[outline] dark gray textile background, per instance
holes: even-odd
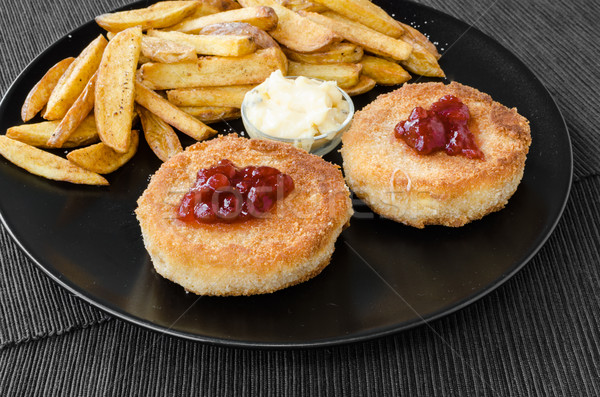
[[[491,294],[463,310],[425,326],[390,337],[335,348],[285,351],[258,351],[216,347],[161,335],[116,319],[80,300],[53,283],[22,254],[5,230],[0,226],[0,395],[283,395],[494,395],[499,396],[600,395],[600,176],[600,138],[599,127],[600,61],[600,2],[592,0],[561,1],[547,0],[424,0],[420,1],[475,25],[510,49],[533,70],[556,98],[570,129],[575,159],[575,181],[565,214],[547,244],[521,272]],[[74,28],[97,15],[128,3],[122,0],[3,0],[0,4],[0,94],[4,94],[21,70],[50,44]]]

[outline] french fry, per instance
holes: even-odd
[[[441,68],[435,56],[429,52],[419,44],[415,43],[413,46],[413,50],[410,56],[407,60],[401,62],[402,65],[409,71],[416,74],[429,77],[445,77],[445,73]]]
[[[227,56],[241,56],[255,52],[258,47],[250,35],[204,35],[190,34],[174,31],[162,31],[152,30],[147,33],[150,37],[155,37],[167,40],[193,48],[197,54]]]
[[[332,44],[322,51],[310,53],[302,53],[286,48],[282,48],[283,52],[288,58],[290,60],[298,62],[318,64],[323,63],[358,63],[362,58],[364,53],[363,48],[354,44],[346,42]]]
[[[412,45],[399,39],[396,39],[373,30],[359,23],[341,18],[335,13],[328,12],[321,14],[300,11],[300,14],[305,16],[309,19],[331,29],[337,34],[351,42],[361,46],[366,50],[376,54],[388,57],[397,60],[405,60],[410,57],[412,50]]]
[[[262,82],[275,70],[280,69],[285,76],[287,69],[287,60],[279,48],[274,48],[261,49],[252,54],[240,57],[201,57],[197,63],[164,64],[152,63],[146,63],[139,69],[143,84],[154,90],[211,86],[257,84]]]
[[[107,174],[115,171],[131,159],[137,151],[139,140],[139,134],[137,130],[132,130],[130,134],[131,137],[127,151],[123,153],[117,152],[101,142],[93,145],[74,150],[67,154],[67,159],[77,165],[92,172],[100,174]]]
[[[402,39],[412,44],[419,44],[428,52],[435,56],[435,58],[439,60],[441,56],[437,50],[436,46],[423,34],[419,31],[411,26],[406,24],[400,23],[403,27],[406,33],[402,37]]]
[[[317,51],[335,42],[341,41],[341,38],[335,34],[332,30],[309,20],[301,16],[297,13],[280,5],[274,0],[239,0],[240,4],[245,7],[265,5],[271,7],[277,15],[278,23],[276,27],[268,33],[278,42],[293,50],[300,52],[310,52]]]
[[[247,23],[237,22],[230,22],[226,23],[222,23],[210,25],[203,28],[199,31],[199,34],[206,35],[234,35],[251,36],[258,48],[265,49],[274,47],[280,49],[278,43],[265,31]],[[278,55],[283,58],[287,57],[282,53]]]
[[[170,31],[179,31],[185,33],[196,33],[204,27],[214,24],[228,22],[241,22],[248,23],[266,31],[270,30],[276,27],[278,22],[278,16],[272,8],[260,6],[258,7],[250,7],[226,11],[197,18],[196,19],[186,20],[169,28]]]
[[[43,117],[48,120],[53,120],[62,119],[72,105],[77,99],[87,84],[90,79],[96,72],[100,64],[104,50],[108,42],[101,34],[85,48],[80,54],[71,64],[59,80],[48,100]]]
[[[137,106],[137,111],[140,116],[141,121],[145,138],[152,151],[153,151],[162,162],[166,161],[171,157],[183,151],[183,149],[178,137],[173,128],[157,116],[141,106]]]
[[[198,5],[194,13],[186,18],[193,19],[199,17],[217,13],[234,9],[238,9],[241,8],[239,4],[232,0],[197,0]]]
[[[359,78],[362,67],[360,64],[349,63],[327,64],[307,64],[290,61],[289,64],[288,72],[290,76],[302,76],[320,79],[323,80],[335,80],[340,88],[345,88],[354,86],[359,82]]]
[[[16,140],[11,139],[4,135],[0,135],[0,155],[4,156],[9,161],[33,174],[49,179],[74,183],[78,184],[99,185],[108,185],[108,181],[96,173],[89,171],[74,164],[63,158]]]
[[[178,23],[188,16],[194,13],[198,5],[198,1],[162,1],[146,8],[137,9],[100,15],[95,19],[97,24],[108,31],[117,32],[133,27],[138,26],[144,30],[151,29],[164,28]]]
[[[142,32],[139,26],[120,31],[109,43],[104,53],[98,72],[95,93],[95,105],[94,112],[99,135],[102,142],[118,152],[124,153],[128,151],[134,108],[134,87],[135,73],[141,48]]]
[[[328,8],[319,4],[306,0],[277,0],[278,3],[287,8],[291,10],[296,12],[301,10],[306,11],[318,12],[318,13],[327,11]]]
[[[376,81],[369,77],[363,74],[361,74],[359,81],[357,84],[351,87],[344,88],[344,90],[348,95],[353,96],[359,95],[367,92],[374,88],[376,84]]]
[[[206,139],[215,134],[216,131],[190,115],[184,112],[159,95],[148,88],[143,84],[136,81],[135,86],[135,99],[137,103],[153,113],[170,125],[182,132],[199,141]]]
[[[68,111],[64,118],[60,122],[50,138],[45,146],[59,148],[63,146],[70,136],[90,113],[94,106],[95,90],[95,85],[97,77],[97,72],[89,81],[85,88],[78,98]]]
[[[20,141],[29,145],[41,148],[50,148],[46,144],[60,123],[59,119],[52,121],[46,121],[38,123],[25,124],[8,128],[6,134],[7,137]],[[99,138],[97,132],[94,116],[88,115],[62,145],[63,148],[70,148],[82,146],[98,142]]]
[[[33,118],[36,114],[40,112],[47,103],[53,90],[61,77],[76,58],[69,57],[60,61],[48,70],[38,83],[34,86],[28,94],[23,104],[21,111],[21,117],[24,122],[26,122]]]
[[[356,21],[368,27],[385,35],[395,38],[399,38],[404,32],[403,27],[382,9],[368,0],[313,0],[315,3],[320,4],[354,21]]]
[[[146,61],[151,61],[165,63],[192,62],[197,61],[197,55],[195,49],[187,45],[155,37],[143,36],[141,44],[141,56],[144,56]]]
[[[176,106],[208,106],[231,107],[241,108],[242,102],[246,93],[256,86],[254,85],[237,85],[233,86],[203,87],[184,89],[167,90],[168,100]]]
[[[402,84],[411,79],[411,75],[398,64],[394,62],[381,58],[373,56],[365,55],[361,61],[362,67],[362,74],[372,78],[377,84],[384,85],[395,85]]]
[[[241,117],[241,113],[239,108],[233,107],[202,106],[196,107],[180,107],[181,110],[195,117],[203,122],[208,124],[228,120],[237,119]]]

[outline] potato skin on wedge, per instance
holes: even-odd
[[[100,175],[94,172],[82,168],[66,159],[16,140],[10,139],[4,135],[0,135],[0,154],[14,164],[24,169],[33,174],[49,179],[69,182],[77,184],[98,185],[109,185],[108,181]]]

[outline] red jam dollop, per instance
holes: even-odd
[[[178,209],[178,216],[182,221],[208,223],[225,222],[227,223],[244,220],[250,217],[262,217],[275,206],[276,202],[286,197],[294,188],[294,182],[290,176],[281,172],[275,168],[264,166],[249,166],[241,169],[235,166],[230,160],[225,159],[220,161],[213,167],[198,170],[196,182],[192,187],[183,197]]]
[[[443,149],[448,155],[456,155],[460,154],[472,159],[484,159],[484,154],[475,143],[474,138],[468,127],[470,116],[468,107],[459,99],[452,95],[446,95],[441,98],[427,110],[422,107],[415,107],[407,120],[399,122],[395,128],[395,136],[403,140],[411,147],[420,154],[429,154]]]

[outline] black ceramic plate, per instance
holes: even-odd
[[[441,63],[449,79],[476,87],[507,106],[516,108],[531,121],[533,140],[522,183],[504,210],[461,228],[430,227],[419,230],[376,217],[364,204],[355,199],[355,217],[339,239],[330,265],[314,280],[270,295],[227,298],[197,297],[156,274],[144,249],[134,211],[136,200],[145,188],[149,177],[161,164],[144,143],[128,165],[108,176],[111,186],[104,188],[78,186],[41,179],[0,158],[0,210],[4,223],[15,239],[36,264],[61,285],[91,303],[121,318],[158,331],[196,340],[229,345],[261,347],[297,347],[329,345],[362,340],[401,331],[454,312],[490,292],[514,274],[532,258],[549,236],[562,213],[571,184],[572,158],[569,136],[557,106],[543,85],[511,52],[477,30],[454,18],[415,3],[388,1],[379,3],[398,18],[421,28],[444,53]],[[89,22],[54,44],[31,63],[10,88],[0,106],[0,130],[19,123],[19,109],[30,87],[58,60],[76,54],[101,31],[94,22]],[[388,88],[377,88],[371,93],[355,98],[358,110]],[[216,126],[219,131],[243,130],[240,122]],[[340,164],[339,155],[333,154],[325,158]],[[145,1],[130,5],[139,8]]]

